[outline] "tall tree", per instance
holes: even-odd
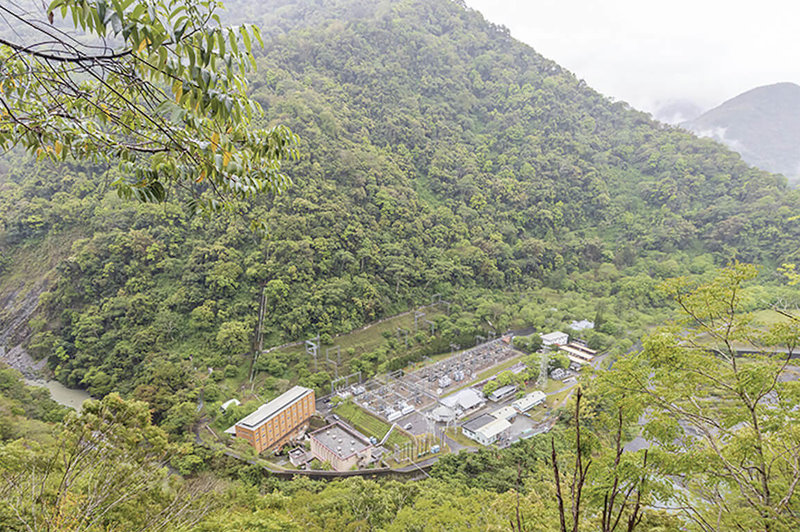
[[[800,340],[800,324],[788,319],[768,326],[757,322],[748,309],[747,283],[758,274],[754,266],[736,264],[724,270],[708,284],[697,284],[680,277],[663,285],[680,308],[681,318],[646,338],[643,352],[620,360],[605,377],[622,393],[637,397],[644,417],[644,433],[654,446],[652,463],[661,475],[672,479],[676,488],[668,505],[679,508],[701,531],[742,530],[790,531],[800,529],[800,503],[796,493],[800,475],[800,388],[789,374],[791,358]]]
[[[263,44],[257,26],[222,27],[218,13],[222,4],[215,0],[53,0],[47,8],[20,0],[0,3],[0,19],[8,25],[0,34],[0,148],[7,150],[19,144],[41,158],[118,161],[123,172],[115,184],[121,196],[163,202],[170,187],[189,191],[189,207],[209,212],[233,206],[233,199],[283,190],[291,180],[280,171],[280,160],[295,155],[296,137],[287,127],[279,126],[269,129],[254,128],[252,122],[263,114],[261,107],[247,96],[246,72],[256,65],[252,50],[253,41]]]
[[[117,394],[110,394],[101,401],[87,401],[80,414],[74,414],[64,423],[56,444],[41,446],[31,441],[17,440],[0,447],[0,529],[43,531],[70,530],[156,530],[180,528],[196,523],[217,505],[209,495],[218,482],[204,479],[185,481],[167,475],[166,462],[172,452],[164,431],[150,424],[150,415],[146,403],[122,400]]]

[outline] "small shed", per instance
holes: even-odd
[[[233,406],[240,406],[241,404],[239,400],[234,398],[223,403],[220,407],[221,411],[226,412],[229,407]]]

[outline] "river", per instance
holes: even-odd
[[[86,391],[78,389],[72,389],[68,388],[59,382],[54,380],[36,380],[25,378],[25,383],[32,386],[46,387],[49,391],[53,400],[60,404],[74,409],[79,411],[83,402],[87,399],[91,399],[91,397]]]

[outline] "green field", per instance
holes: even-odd
[[[398,327],[407,330],[410,337],[414,335],[414,318],[413,311],[381,321],[333,338],[331,346],[324,345],[320,349],[320,360],[324,360],[326,347],[339,346],[341,350],[341,359],[343,367],[354,356],[375,350],[386,341],[384,333],[396,335]],[[419,330],[425,332],[430,333],[429,325],[423,323],[425,319],[432,321],[437,317],[445,314],[444,310],[437,306],[422,309],[427,315],[420,319]],[[294,354],[305,353],[304,345],[299,345],[278,350],[275,352]],[[347,354],[348,349],[353,349],[353,356]],[[331,352],[331,357],[335,356]]]
[[[335,408],[335,413],[356,429],[367,436],[373,436],[380,441],[390,429],[391,425],[367,412],[350,401],[346,401]],[[385,444],[392,446],[395,444],[402,446],[410,442],[410,439],[401,431],[396,427]]]
[[[768,326],[780,323],[787,323],[791,320],[789,318],[779,313],[772,310],[761,310],[753,313],[754,320],[758,323],[763,325]],[[788,313],[800,319],[800,311],[790,311]]]

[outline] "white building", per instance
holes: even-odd
[[[501,401],[509,397],[514,394],[517,390],[517,386],[513,385],[507,385],[501,387],[497,389],[489,395],[489,400],[496,402]]]
[[[220,408],[224,413],[229,408],[232,406],[240,406],[241,404],[239,400],[234,398],[227,401],[223,403],[220,407]]]
[[[518,412],[525,412],[536,406],[543,403],[547,396],[539,389],[524,397],[513,402],[512,405]]]
[[[510,422],[502,418],[498,419],[488,414],[484,414],[474,419],[469,421],[462,426],[462,433],[466,436],[483,445],[489,445],[497,441],[511,426]]]
[[[569,338],[568,334],[559,331],[555,331],[550,333],[544,334],[540,334],[542,341],[543,347],[547,347],[555,345],[565,345],[569,342]]]
[[[497,419],[501,419],[510,420],[514,418],[518,413],[518,412],[513,406],[507,405],[495,411],[490,414]]]
[[[454,421],[456,418],[456,414],[455,410],[447,406],[443,405],[439,405],[431,411],[430,416],[433,421],[438,422],[444,423]]]
[[[483,445],[489,445],[495,442],[507,433],[508,429],[513,425],[508,420],[504,419],[497,419],[479,428],[476,434],[477,436],[476,440]]]
[[[482,392],[473,388],[465,388],[449,396],[444,398],[440,401],[443,405],[452,409],[455,413],[456,417],[461,417],[483,406],[486,401],[485,397]]]

